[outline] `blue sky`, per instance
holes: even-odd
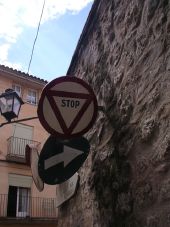
[[[69,66],[73,54],[84,25],[94,0],[46,0],[46,2],[37,41],[35,45],[34,53],[30,69],[30,74],[31,74],[49,81],[57,77],[65,75]],[[0,13],[1,17],[0,28],[0,63],[19,70],[27,72],[32,48],[43,3],[43,0],[0,0]],[[12,7],[10,6],[15,3]]]

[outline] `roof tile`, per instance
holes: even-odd
[[[43,83],[48,83],[48,81],[35,76],[29,74],[15,69],[9,67],[4,65],[0,65],[0,70],[4,70],[8,72],[16,73],[20,76],[24,78],[29,78],[34,80],[39,81]]]

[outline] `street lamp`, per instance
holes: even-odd
[[[8,121],[3,123],[0,126],[1,127],[6,124],[14,123],[18,122],[25,121],[37,118],[39,117],[33,117],[11,121],[13,119],[18,117],[20,111],[21,105],[25,104],[24,103],[17,93],[12,89],[6,89],[5,92],[0,95],[0,109],[1,115]]]
[[[21,106],[21,105],[25,103],[22,100],[18,95],[13,89],[6,89],[5,92],[0,95],[0,108],[1,116],[2,114],[9,123],[13,118],[14,118],[18,117]]]

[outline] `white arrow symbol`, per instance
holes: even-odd
[[[62,162],[64,162],[64,167],[65,167],[74,159],[78,156],[82,154],[83,154],[83,152],[74,148],[68,147],[69,146],[64,146],[63,152],[59,154],[57,154],[49,158],[44,161],[44,166],[45,170],[49,168]]]

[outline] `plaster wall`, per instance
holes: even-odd
[[[8,178],[8,174],[13,173],[11,174],[16,174],[26,176],[32,176],[31,169],[27,165],[21,164],[14,162],[10,162],[6,161],[7,150],[8,144],[8,138],[13,136],[13,125],[9,124],[2,127],[0,127],[0,193],[1,203],[3,203],[2,198],[2,194],[7,195],[9,186]],[[26,80],[21,80],[14,75],[10,76],[6,73],[0,71],[0,93],[4,92],[8,88],[12,88],[12,85],[15,84],[21,86],[21,97],[25,103],[21,108],[20,114],[18,119],[20,119],[37,116],[37,105],[33,105],[26,102],[26,98],[28,93],[28,89],[32,89],[37,91],[38,97],[39,98],[42,90],[45,84],[37,85],[34,81],[30,82]],[[40,152],[42,147],[46,140],[49,135],[44,129],[41,125],[38,119],[34,119],[36,120],[31,120],[20,123],[29,126],[33,126],[33,136],[32,140],[36,141],[40,143],[39,152]],[[56,198],[56,186],[50,186],[45,184],[43,192],[39,192],[32,180],[31,191],[31,197],[50,198]],[[0,115],[0,123],[7,121]]]

